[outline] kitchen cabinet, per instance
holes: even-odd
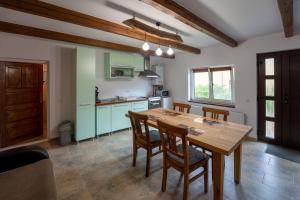
[[[138,72],[144,71],[144,65],[145,67],[144,58],[142,55],[138,54],[134,54],[133,57],[133,63],[134,69],[137,73]]]
[[[141,101],[139,102],[133,102],[131,108],[131,109],[133,112],[137,112],[141,111],[148,110],[148,101]]]
[[[96,135],[101,135],[107,133],[124,129],[131,127],[130,120],[129,118],[125,116],[128,112],[130,110],[137,112],[141,111],[148,110],[148,101],[146,100],[144,101],[140,101],[128,103],[124,103],[109,105],[105,105],[97,106],[96,109]]]
[[[109,52],[111,53],[107,53],[109,54],[109,59],[111,67],[112,66],[133,66],[133,54],[122,52]]]
[[[104,134],[109,133],[112,131],[111,124],[112,117],[111,116],[111,112],[112,106],[108,105],[109,106],[97,106],[96,109],[96,135],[100,135]]]
[[[129,103],[122,103],[120,104],[116,104],[112,105],[112,131],[120,130],[122,129],[129,128],[130,126],[130,122],[129,118],[125,116],[131,108],[131,104]]]
[[[133,71],[140,72],[140,71],[144,71],[144,58],[142,55],[138,54],[129,53],[113,51],[112,52],[108,52],[104,53],[104,68],[105,78],[106,80],[110,80],[116,78],[133,78],[134,76]],[[115,75],[115,71],[118,70],[118,76]]]
[[[95,135],[95,86],[96,80],[95,75],[96,63],[95,65],[96,57],[95,50],[88,48],[83,48],[81,47],[76,49],[76,108],[75,131],[75,137],[76,141],[85,140],[83,139],[93,138]]]

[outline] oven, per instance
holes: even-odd
[[[149,109],[159,108],[162,107],[162,98],[158,96],[154,97],[149,97],[148,100],[148,105]]]

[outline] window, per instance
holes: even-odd
[[[191,74],[190,81],[191,83],[190,100],[196,102],[213,104],[233,106],[234,100],[234,93],[233,89],[234,77],[234,69],[231,67],[217,67],[213,68],[192,69]]]

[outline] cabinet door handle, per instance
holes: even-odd
[[[80,106],[88,106],[92,104],[90,104],[80,104]]]

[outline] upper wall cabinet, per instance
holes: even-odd
[[[133,54],[133,66],[135,67],[135,71],[137,72],[144,71],[144,67],[145,63],[144,58],[142,55],[138,54]]]
[[[134,67],[133,60],[133,55],[131,54],[126,53],[122,52],[110,52],[112,53],[108,53],[110,64],[112,66],[121,66],[130,67]]]
[[[142,55],[129,53],[112,51],[114,52],[105,53],[104,55],[105,79],[110,80],[108,79],[121,78],[133,78],[134,76],[134,71],[138,72],[144,70],[144,58]]]

